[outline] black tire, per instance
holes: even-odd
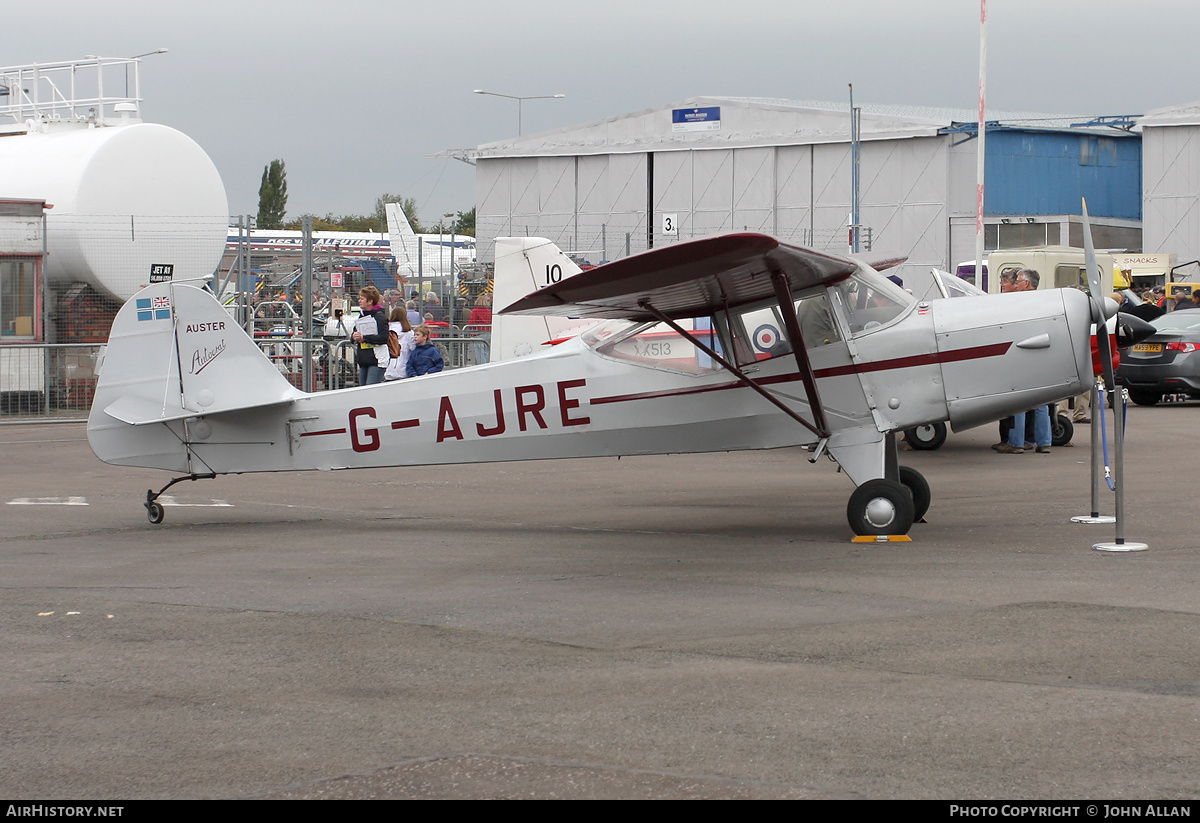
[[[1160,402],[1162,398],[1162,393],[1154,390],[1134,389],[1130,389],[1129,392],[1130,399],[1136,404],[1142,406],[1153,406]]]
[[[160,524],[164,518],[164,509],[162,505],[155,501],[146,504],[148,521],[152,524]]]
[[[947,439],[947,429],[945,423],[938,422],[904,430],[904,439],[913,450],[935,450],[941,447]]]
[[[1058,414],[1052,426],[1051,433],[1052,437],[1051,445],[1055,447],[1064,447],[1072,441],[1074,433],[1074,426],[1072,421],[1066,414]]]
[[[909,490],[913,500],[913,522],[922,522],[931,502],[931,490],[927,481],[919,471],[907,466],[899,466],[899,473],[900,483]]]
[[[906,535],[914,520],[914,497],[907,487],[896,481],[884,479],[872,479],[858,486],[850,497],[847,507],[847,516],[850,527],[856,535]]]

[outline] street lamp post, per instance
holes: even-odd
[[[454,261],[455,253],[454,249],[456,225],[454,219],[455,215],[452,213],[447,213],[443,215],[443,222],[449,218],[450,222],[450,292],[447,298],[449,305],[445,307],[447,314],[447,319],[451,328],[455,325],[455,312],[457,292],[457,285],[454,270]]]
[[[565,94],[542,95],[528,96],[517,96],[487,91],[480,89],[475,89],[474,93],[482,95],[497,96],[518,101],[518,131],[519,137],[522,133],[522,109],[523,101],[534,99],[561,99],[565,98]]]

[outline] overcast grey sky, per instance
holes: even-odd
[[[857,102],[974,108],[976,104],[979,0],[722,0],[609,0],[603,3],[538,0],[431,2],[215,0],[186,7],[139,0],[44,0],[40,3],[6,4],[0,36],[0,65],[79,59],[86,54],[129,56],[166,46],[170,52],[142,62],[143,119],[176,127],[196,140],[211,156],[225,181],[231,213],[254,213],[261,170],[273,157],[286,160],[289,186],[288,214],[368,212],[383,191],[416,197],[423,221],[474,205],[474,169],[458,161],[427,159],[442,148],[468,148],[517,133],[517,102],[471,94],[476,87],[516,95],[564,93],[565,100],[529,101],[523,108],[526,134],[705,95],[843,100],[852,81]],[[995,109],[1097,114],[1130,114],[1200,99],[1200,58],[1196,48],[1200,3],[1187,0],[989,0],[989,103]]]

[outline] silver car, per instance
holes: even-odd
[[[1200,309],[1188,309],[1170,312],[1152,321],[1156,332],[1145,340],[1121,351],[1121,359],[1117,374],[1117,382],[1126,386],[1133,401],[1140,405],[1155,405],[1166,394],[1182,393],[1200,399]]]

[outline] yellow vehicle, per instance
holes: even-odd
[[[1164,303],[1164,309],[1171,310],[1178,304],[1179,300],[1188,300],[1196,289],[1200,289],[1200,282],[1172,282],[1165,285],[1167,299]]]

